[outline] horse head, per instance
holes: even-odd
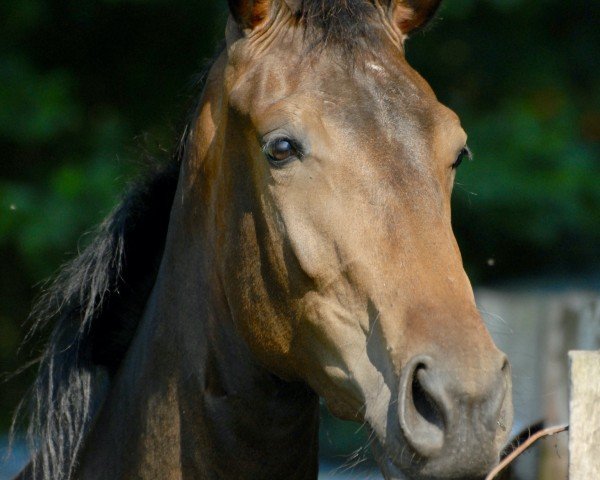
[[[440,1],[231,0],[225,50],[208,76],[205,95],[192,136],[195,160],[188,161],[184,175],[191,189],[198,174],[208,177],[200,194],[213,214],[203,220],[212,233],[214,256],[236,327],[262,365],[282,379],[306,382],[338,417],[364,422],[372,434],[374,453],[388,478],[459,478],[483,475],[497,460],[512,421],[510,369],[505,355],[496,348],[480,317],[451,226],[450,199],[457,167],[470,153],[457,115],[439,102],[426,81],[407,62],[404,52],[406,36],[423,27],[436,10]]]

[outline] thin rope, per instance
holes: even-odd
[[[547,428],[539,431],[532,435],[524,442],[506,457],[486,476],[485,480],[492,480],[505,468],[534,443],[541,438],[557,434],[564,431],[568,431],[570,425],[562,425]]]

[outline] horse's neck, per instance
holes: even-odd
[[[317,454],[318,406],[317,397],[303,385],[286,383],[274,377],[254,362],[246,346],[237,334],[223,297],[205,280],[190,274],[194,261],[187,250],[186,255],[165,260],[137,334],[83,449],[78,478],[124,478],[317,478]]]

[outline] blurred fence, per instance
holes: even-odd
[[[476,293],[478,304],[489,329],[499,347],[506,352],[511,362],[513,373],[513,394],[515,409],[515,432],[542,419],[548,425],[569,423],[569,377],[568,350],[600,350],[600,292],[576,291],[557,293],[481,290]],[[521,457],[515,465],[513,471],[513,478],[523,479],[556,480],[568,478],[568,435],[560,435],[541,442],[539,446]]]
[[[600,473],[600,416],[600,351],[569,351],[570,368],[569,403],[569,480],[577,480],[600,479]]]

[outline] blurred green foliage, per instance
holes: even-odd
[[[458,113],[469,136],[469,143],[475,154],[475,161],[459,170],[453,200],[454,225],[468,273],[476,283],[501,281],[522,276],[551,275],[598,272],[600,265],[600,39],[600,3],[580,0],[566,3],[558,0],[454,0],[444,5],[434,31],[412,40],[408,48],[408,57],[420,73],[429,81],[441,100]]]
[[[138,169],[135,159],[140,157],[143,149],[159,155],[170,149],[185,121],[195,75],[212,55],[221,37],[227,15],[226,2],[170,0],[90,0],[76,1],[40,0],[1,0],[0,7],[0,138],[3,166],[0,185],[0,382],[4,373],[13,371],[36,351],[29,348],[18,358],[16,352],[26,329],[23,325],[42,281],[48,278],[88,240],[87,232],[111,209],[128,178]],[[28,374],[0,385],[0,432],[6,427],[13,409],[28,383]]]
[[[84,234],[108,212],[136,165],[132,160],[141,155],[141,145],[153,153],[171,149],[183,124],[194,78],[221,38],[227,14],[225,1],[141,0],[3,0],[0,4],[0,139],[3,169],[0,181],[0,373],[13,370],[22,362],[15,353],[24,333],[23,324],[40,281],[48,277],[86,241]],[[600,165],[598,146],[600,135],[599,3],[586,0],[448,0],[430,30],[408,41],[407,54],[414,67],[429,81],[441,100],[460,114],[476,160],[460,168],[454,195],[454,222],[468,272],[478,282],[491,282],[526,275],[591,271],[600,267]],[[12,408],[24,391],[27,375],[0,386],[0,429],[6,425]]]

